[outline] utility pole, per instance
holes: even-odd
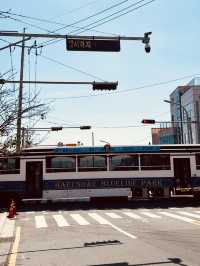
[[[22,44],[21,57],[20,74],[19,94],[18,99],[18,105],[17,122],[17,128],[16,145],[16,152],[18,153],[20,152],[21,144],[21,129],[22,107],[23,89],[23,81],[24,63],[24,57],[25,39],[25,35],[24,36],[23,34]],[[24,29],[24,34],[25,34],[25,27]]]

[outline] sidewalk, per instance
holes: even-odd
[[[15,220],[13,219],[9,219],[7,218],[7,214],[6,212],[2,213],[0,211],[0,265],[6,265],[6,260],[7,262],[8,255],[10,252],[12,241],[13,243],[15,224]]]

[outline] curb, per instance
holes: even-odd
[[[15,219],[8,219],[7,216],[7,212],[3,213],[0,213],[0,265],[7,265],[7,263],[6,263],[10,254],[10,252],[12,244],[14,238],[15,224]]]

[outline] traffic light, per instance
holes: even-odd
[[[83,130],[91,129],[91,126],[80,126],[80,129]]]
[[[51,131],[58,131],[63,129],[63,127],[51,127]]]
[[[93,90],[116,90],[118,85],[118,82],[94,82],[93,85]]]
[[[144,124],[155,124],[155,120],[151,119],[143,119],[142,122]]]

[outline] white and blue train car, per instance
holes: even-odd
[[[13,154],[9,156],[1,156],[0,161],[0,198],[9,198],[13,197],[24,198],[35,198],[49,200],[68,198],[74,199],[79,198],[116,197],[133,197],[145,198],[152,197],[157,198],[170,197],[171,193],[191,193],[198,197],[200,194],[200,145],[157,145],[135,146],[110,146],[106,145],[105,147],[86,147],[82,146],[78,147],[40,147],[30,148],[22,150],[20,154]]]

